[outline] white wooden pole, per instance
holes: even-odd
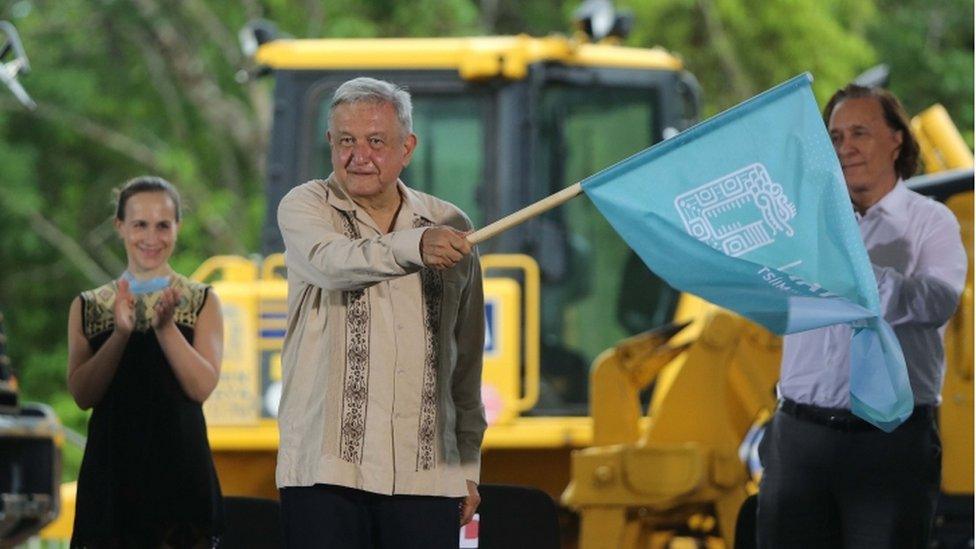
[[[478,244],[530,219],[541,214],[566,202],[582,193],[581,183],[578,182],[541,200],[496,221],[468,235],[467,240],[472,244]]]

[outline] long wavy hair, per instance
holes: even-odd
[[[829,126],[829,120],[835,108],[843,101],[847,99],[868,97],[876,99],[882,107],[886,123],[891,129],[902,132],[902,141],[898,156],[895,161],[895,170],[902,179],[907,179],[915,175],[918,168],[919,146],[912,133],[907,112],[896,96],[884,88],[866,87],[854,84],[848,85],[834,93],[824,108],[823,117],[825,124]]]

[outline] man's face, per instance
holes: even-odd
[[[334,109],[327,138],[331,147],[331,157],[335,174],[352,198],[374,199],[394,191],[396,182],[401,172],[409,163],[416,144],[416,137],[412,134],[404,136],[392,103],[355,102],[341,104]]]
[[[884,118],[883,109],[879,101],[872,97],[843,99],[834,109],[830,116],[828,126],[832,142],[841,164],[849,192],[853,195],[892,187],[897,180],[895,164],[902,141],[902,133],[888,126]]]

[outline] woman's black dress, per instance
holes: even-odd
[[[220,489],[208,443],[202,405],[190,399],[183,391],[163,352],[151,327],[153,306],[160,293],[136,296],[136,327],[131,335],[115,375],[103,398],[95,406],[89,421],[88,438],[77,486],[76,513],[71,547],[210,547],[216,545],[223,528],[223,509]],[[81,294],[83,329],[93,351],[97,351],[114,330],[113,309],[117,286],[114,282]],[[177,327],[192,345],[196,320],[207,298],[209,287],[177,276],[173,283],[182,295],[174,317]]]

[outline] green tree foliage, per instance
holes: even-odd
[[[274,20],[283,32],[298,37],[423,36],[568,32],[577,0],[187,0],[0,0],[0,19],[12,21],[19,29],[34,71],[21,79],[39,105],[37,112],[27,112],[0,88],[0,306],[6,314],[11,356],[20,375],[25,398],[52,403],[68,427],[83,431],[85,418],[64,391],[65,327],[69,302],[80,290],[97,286],[121,273],[125,258],[112,226],[111,190],[135,174],[154,173],[170,179],[182,189],[188,208],[173,266],[187,275],[208,256],[256,251],[265,208],[263,193],[264,160],[273,104],[270,80],[239,82],[237,78],[250,63],[238,50],[236,32],[251,18]],[[665,47],[680,55],[703,86],[707,116],[800,72],[813,72],[820,100],[874,63],[885,61],[893,66],[892,85],[914,111],[941,100],[964,129],[972,126],[973,61],[972,0],[654,0],[618,0],[617,5],[632,10],[637,18],[628,45]]]
[[[896,0],[663,0],[650,3],[635,1],[617,3],[630,6],[636,17],[634,34],[628,42],[637,45],[662,45],[682,56],[689,70],[698,76],[704,91],[706,114],[713,114],[802,71],[810,71],[815,77],[814,90],[822,103],[837,89],[877,63],[891,65],[891,89],[902,98],[912,115],[937,102],[942,103],[971,143],[973,119],[973,0],[904,1]]]
[[[815,2],[791,0],[663,0],[652,4],[632,2],[636,20],[632,42],[643,44],[661,44],[682,56],[689,70],[697,75],[704,90],[706,113],[713,114],[804,71],[810,71],[815,77],[814,90],[821,101],[875,60],[875,51],[857,27],[857,22],[871,19],[877,15],[871,0],[826,0]]]
[[[891,66],[890,89],[900,97],[909,111],[914,114],[937,102],[944,105],[972,147],[973,142],[974,26],[972,0],[879,0],[879,10],[884,16],[873,20],[867,35],[878,52],[879,60]]]

